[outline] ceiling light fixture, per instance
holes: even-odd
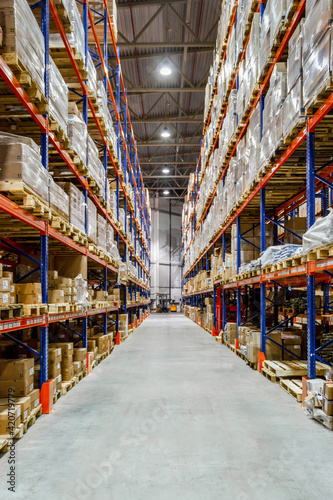
[[[170,133],[167,128],[166,126],[163,130],[162,135],[161,133],[161,137],[166,138],[170,137]]]
[[[168,190],[164,190],[163,193],[164,195],[168,195],[170,192]]]
[[[165,174],[167,174],[171,171],[167,168],[165,168],[161,171]]]
[[[168,63],[166,62],[161,66],[160,70],[160,74],[164,76],[169,76],[172,72],[172,71]]]

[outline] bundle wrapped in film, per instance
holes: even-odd
[[[310,228],[303,236],[303,252],[306,254],[312,250],[321,246],[333,243],[333,213],[332,209],[329,209],[329,213],[326,217],[322,217],[318,218],[314,224]]]

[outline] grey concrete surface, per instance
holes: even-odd
[[[153,315],[87,377],[56,404],[54,414],[42,416],[17,445],[17,468],[16,493],[7,492],[6,477],[8,471],[7,454],[0,461],[0,499],[55,500],[87,499],[110,500],[321,500],[332,496],[333,478],[331,466],[333,433],[305,417],[299,405],[280,388],[246,366],[244,362],[224,346],[220,345],[202,329],[182,315]]]

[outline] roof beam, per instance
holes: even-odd
[[[140,60],[144,60],[154,58],[159,58],[159,59],[172,56],[176,56],[183,57],[183,51],[175,50],[171,50],[167,51],[159,52],[157,53],[137,54],[137,57],[135,54],[131,55],[121,55],[121,62],[128,61],[136,61],[136,59]],[[194,49],[188,48],[187,51],[187,55],[195,55],[195,53],[211,53],[213,49],[204,47],[202,48],[192,48]]]
[[[158,47],[169,48],[181,48],[188,47],[201,48],[203,47],[211,49],[211,52],[215,47],[216,43],[200,41],[184,42],[158,42],[154,41],[144,42],[134,42],[126,41],[118,43],[118,47],[125,47],[148,48],[154,48]]]
[[[173,187],[169,186],[151,187],[147,186],[149,191],[160,191],[164,189],[166,190],[175,191],[185,191],[183,190],[187,187],[182,186],[178,187],[172,186]]]
[[[155,93],[171,93],[169,92],[176,93],[180,92],[185,93],[190,93],[188,92],[195,93],[201,93],[205,92],[205,87],[183,87],[185,88],[177,87],[165,87],[157,88],[159,87],[150,88],[130,87],[132,88],[127,88],[127,93],[130,94],[136,93],[134,94],[143,93],[141,94]]]
[[[203,124],[203,119],[197,118],[194,119],[190,117],[189,118],[183,117],[175,117],[159,116],[161,117],[157,117],[141,119],[140,118],[132,120],[133,124],[140,123],[167,123],[192,124],[190,123],[197,124]]]
[[[172,165],[184,165],[182,166],[191,165],[196,165],[197,163],[197,161],[193,160],[195,161],[173,161],[169,162],[169,161],[160,162],[150,161],[152,162],[146,161],[140,161],[140,166],[145,165],[152,165],[150,166],[157,165],[167,166]]]
[[[138,142],[137,145],[139,147],[148,147],[146,146],[153,147],[201,147],[201,143],[190,143],[184,142],[170,143],[160,142],[146,141],[144,142]]]
[[[159,6],[161,5],[161,1],[157,0],[145,0],[137,1],[133,0],[130,2],[117,2],[117,10],[121,9],[130,8],[149,6]],[[184,3],[187,1],[185,0],[163,0],[163,3],[166,4]],[[194,1],[200,1],[198,0],[191,0]]]
[[[162,175],[151,175],[143,172],[142,174],[145,179],[164,179],[166,178],[168,174]],[[172,174],[172,179],[176,178],[187,179],[188,179],[189,176],[184,174],[185,175],[176,175]]]

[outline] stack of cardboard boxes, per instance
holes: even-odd
[[[122,338],[126,338],[128,335],[128,314],[119,314],[119,327],[120,337]]]
[[[21,422],[25,420],[30,414],[39,404],[39,389],[34,389],[34,358],[28,358],[26,359],[0,359],[0,434],[8,434],[11,430],[16,429]],[[15,413],[15,424],[12,418],[11,413]]]
[[[79,373],[84,372],[86,371],[87,363],[86,364],[87,349],[85,348],[75,348],[74,347],[73,352],[73,353],[74,375],[78,375]]]
[[[13,282],[13,273],[9,272],[3,271],[3,267],[4,266],[0,265],[0,307],[5,307],[11,304],[17,303],[16,286]]]
[[[76,303],[78,299],[77,292],[76,282],[72,278],[64,277],[59,276],[57,270],[50,270],[49,273],[49,289],[48,296],[50,304],[65,303]]]
[[[52,347],[61,349],[61,374],[63,382],[72,380],[74,376],[73,355],[73,343],[69,342],[70,343],[58,343],[50,344]]]

